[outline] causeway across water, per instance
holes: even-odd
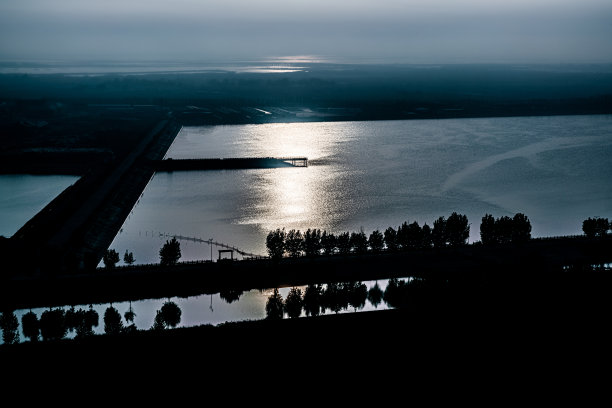
[[[218,158],[196,159],[168,159],[155,161],[154,164],[156,171],[176,171],[199,170],[239,169],[275,168],[284,167],[308,167],[308,157],[261,157],[259,158]]]

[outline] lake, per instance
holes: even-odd
[[[28,221],[65,189],[76,182],[80,178],[75,176],[55,175],[30,175],[20,174],[14,175],[0,175],[0,235],[10,237],[14,234]]]
[[[122,254],[127,250],[132,251],[137,263],[159,262],[159,248],[173,234],[226,243],[250,253],[266,255],[265,236],[275,228],[298,229],[318,228],[333,232],[383,230],[390,226],[395,228],[405,221],[432,224],[438,216],[448,216],[454,211],[467,215],[471,225],[470,242],[479,240],[479,221],[487,212],[497,217],[522,212],[531,219],[533,237],[580,234],[582,221],[593,216],[612,217],[612,115],[570,116],[350,122],[282,123],[248,125],[183,127],[166,154],[167,158],[253,157],[264,156],[308,156],[308,168],[289,168],[156,173],[110,247]],[[217,246],[182,240],[182,260],[217,259]]]

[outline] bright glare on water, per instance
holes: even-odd
[[[265,236],[275,228],[296,229],[320,228],[336,233],[363,229],[367,234],[376,229],[396,228],[405,221],[432,224],[438,216],[448,216],[454,211],[467,215],[471,225],[470,242],[479,241],[479,225],[483,214],[490,213],[497,217],[522,212],[531,219],[533,236],[580,234],[582,220],[591,216],[612,217],[612,115],[576,116],[356,122],[334,122],[188,127],[182,129],[165,157],[176,158],[255,157],[268,156],[308,156],[309,168],[291,168],[157,173],[151,181],[111,246],[121,254],[126,250],[132,251],[137,263],[158,262],[160,248],[168,237],[159,234],[176,234],[227,243],[251,253],[266,255]],[[181,241],[182,260],[211,259],[211,249],[208,244]],[[212,257],[217,258],[217,247],[213,247]]]

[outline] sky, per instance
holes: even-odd
[[[612,0],[271,0],[0,0],[0,60],[159,61],[200,61],[245,60],[304,55],[332,61],[383,61],[421,64],[456,63],[611,63],[612,57]]]

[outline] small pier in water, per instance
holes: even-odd
[[[164,171],[168,172],[173,171],[204,170],[239,169],[253,169],[270,168],[293,167],[308,167],[308,157],[261,157],[259,158],[218,158],[196,159],[174,159],[170,158],[163,160],[159,160],[154,163],[156,171]]]

